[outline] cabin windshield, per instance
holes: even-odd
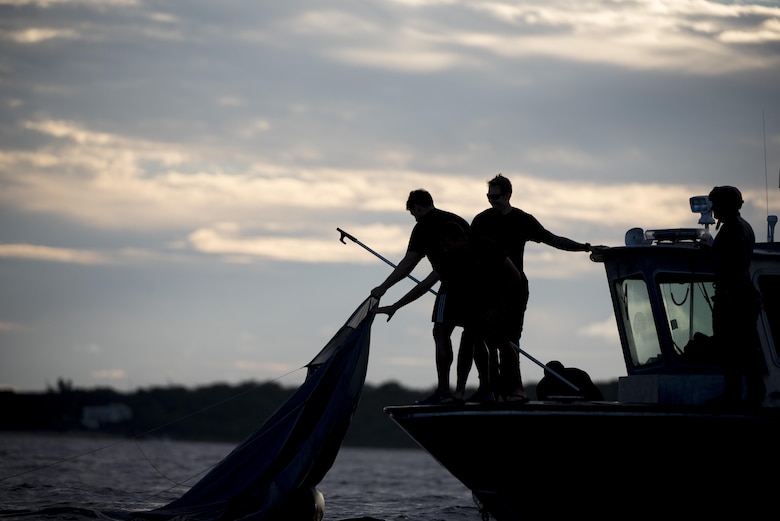
[[[657,288],[651,290],[657,298],[651,298],[651,291],[643,278],[629,278],[618,282],[623,324],[625,329],[630,363],[635,368],[664,365],[662,345],[659,339],[671,335],[671,344],[674,351],[674,357],[680,364],[709,365],[717,362],[711,341],[712,333],[712,298],[714,287],[711,281],[700,280],[696,281],[671,278],[659,280]],[[662,308],[662,317],[658,320],[654,318],[652,302],[660,300]],[[667,328],[668,333],[658,331],[658,326]]]
[[[662,362],[661,349],[654,321],[649,293],[645,281],[641,279],[626,279],[619,283],[621,291],[619,293],[623,312],[622,316],[627,338],[631,365],[635,367],[650,365]]]
[[[691,364],[713,364],[718,362],[713,346],[710,340],[712,336],[712,297],[714,293],[714,285],[712,281],[693,281],[678,281],[660,282],[659,287],[667,323],[671,336],[674,352],[680,362]]]

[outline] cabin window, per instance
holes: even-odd
[[[658,363],[662,361],[660,345],[655,325],[648,291],[646,283],[640,279],[626,279],[619,283],[619,291],[623,313],[622,317],[626,333],[631,364],[635,367],[639,367]]]
[[[693,281],[688,280],[678,282],[674,281],[658,283],[675,354],[680,362],[692,364],[710,365],[719,363],[711,340],[712,334],[712,297],[714,293],[714,286],[712,281]]]

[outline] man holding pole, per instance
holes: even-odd
[[[409,275],[423,257],[427,257],[433,269],[432,273],[413,290],[421,292],[406,302],[416,299],[430,289],[439,280],[437,272],[441,269],[445,269],[446,255],[442,243],[446,223],[455,221],[467,234],[469,229],[468,222],[456,214],[435,208],[431,193],[421,189],[411,191],[406,203],[406,208],[416,220],[405,255],[385,281],[371,291],[371,296],[381,298],[389,288]],[[442,403],[452,399],[450,393],[449,376],[453,358],[451,335],[457,325],[458,306],[463,305],[455,299],[448,301],[447,284],[442,282],[437,295],[432,315],[437,377],[437,388],[433,395],[417,403],[426,404]]]
[[[529,241],[546,244],[560,250],[588,252],[592,251],[590,243],[580,243],[567,238],[555,235],[543,227],[535,217],[511,205],[512,185],[509,179],[499,174],[489,181],[487,196],[491,207],[475,216],[472,222],[472,234],[476,237],[483,237],[494,241],[503,248],[512,262],[522,274],[521,298],[522,304],[519,312],[515,342],[518,347],[529,295],[528,282],[523,269],[523,260],[525,244]],[[504,396],[513,389],[522,388],[522,381],[514,381],[515,375],[520,378],[519,370],[515,371],[515,366],[519,367],[519,351],[507,351],[510,357],[502,356],[500,364],[502,375],[493,391]],[[495,352],[491,350],[491,371],[493,380],[497,379],[494,370],[497,358]]]
[[[458,379],[455,395],[443,395],[439,390],[435,402],[425,400],[426,404],[462,401],[472,355],[477,363],[480,382],[479,390],[467,401],[483,403],[495,401],[490,386],[487,345],[501,353],[513,351],[512,342],[516,335],[517,318],[519,314],[521,274],[508,258],[503,250],[492,241],[472,238],[460,224],[452,221],[445,224],[441,243],[446,259],[433,272],[394,304],[377,308],[376,313],[388,314],[388,320],[402,307],[420,297],[439,279],[447,288],[448,322],[463,327],[461,347],[458,357]],[[508,390],[503,399],[509,401],[528,401],[522,386]],[[518,373],[512,378],[507,376],[507,381],[521,382]],[[468,367],[463,365],[463,355],[468,356]],[[515,364],[514,371],[519,372],[519,365]]]

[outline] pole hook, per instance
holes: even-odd
[[[337,228],[337,231],[341,234],[339,239],[343,244],[347,244],[344,240],[345,237],[349,239],[354,242],[357,242],[356,238],[351,235],[340,228]]]
[[[344,239],[346,237],[360,246],[387,264],[396,269],[396,264],[395,264],[366,245],[351,235],[340,228],[337,228],[340,234],[340,241],[345,244]],[[421,281],[414,277],[410,273],[406,277],[419,284]],[[428,291],[436,296],[436,291],[431,288]]]

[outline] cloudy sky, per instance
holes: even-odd
[[[767,214],[780,213],[780,4],[776,1],[643,0],[539,1],[373,0],[276,1],[0,0],[0,388],[44,390],[62,378],[79,387],[109,386],[128,391],[155,385],[278,380],[283,384],[300,382],[304,366],[391,269],[356,243],[339,243],[338,226],[396,263],[402,257],[414,222],[403,206],[410,189],[428,188],[439,207],[471,218],[486,207],[486,181],[500,171],[515,183],[514,204],[534,214],[551,232],[584,242],[622,246],[626,229],[697,226],[687,199],[720,184],[738,185],[747,201],[742,213],[764,240]],[[532,294],[521,347],[542,361],[555,359],[587,370],[598,381],[625,375],[603,269],[582,253],[566,253],[532,243],[526,253]],[[430,318],[433,295],[427,295],[386,322],[382,316],[373,325],[368,380],[426,389],[435,384]],[[537,381],[543,374],[533,363],[522,363],[525,381]],[[407,279],[382,298],[390,304],[412,286]],[[422,279],[430,268],[425,260],[414,273]]]

